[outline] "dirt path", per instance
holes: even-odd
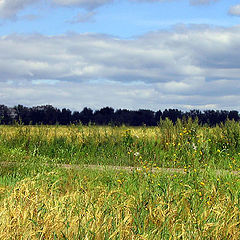
[[[139,170],[143,169],[139,167],[123,166],[103,165],[82,165],[61,164],[60,164],[57,164],[58,167],[67,168],[85,168],[97,170],[113,170],[122,171],[126,171],[130,172],[135,170]],[[154,172],[176,172],[185,173],[184,169],[182,168],[151,168],[151,171]]]
[[[121,166],[105,165],[80,165],[62,164],[57,164],[57,166],[61,168],[72,169],[82,169],[84,168],[98,170],[109,170],[126,171],[131,172],[135,170],[139,170],[143,169],[139,167]],[[155,168],[151,168],[149,171],[155,172],[172,173],[179,173],[186,174],[186,170],[183,168],[163,168],[153,167]],[[239,175],[240,173],[240,171],[219,170],[216,170],[216,173],[219,174],[230,174]]]
[[[53,166],[56,166],[60,168],[71,169],[87,169],[100,170],[104,171],[109,170],[124,171],[131,172],[135,170],[139,170],[143,169],[139,167],[123,166],[103,165],[83,164],[85,165],[69,164],[53,164]],[[156,168],[152,168],[148,171],[156,172],[171,173],[179,173],[186,174],[186,172],[184,168],[158,168],[154,167]],[[240,173],[240,171],[219,170],[216,170],[216,173],[219,174],[230,174],[239,175]],[[17,164],[16,162],[0,162],[0,164],[2,167]],[[50,167],[50,164],[46,164],[49,165]]]

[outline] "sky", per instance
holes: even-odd
[[[142,109],[161,110],[175,108],[185,111],[192,109],[209,109],[240,110],[240,0],[0,0],[0,103],[10,107],[20,104],[26,106],[51,105],[55,107],[81,111],[85,107],[89,107],[94,110],[109,106],[115,109]]]

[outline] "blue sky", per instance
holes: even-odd
[[[80,110],[86,106],[96,109],[106,106],[134,109],[146,108],[155,110],[169,108],[176,108],[187,110],[195,108],[202,109],[235,109],[240,110],[240,98],[238,94],[240,87],[240,54],[238,50],[240,46],[240,0],[99,0],[0,0],[0,104],[11,106],[21,104],[29,106],[36,105],[51,104],[60,108],[65,107],[75,110]]]
[[[239,23],[239,18],[228,15],[228,10],[231,6],[236,5],[240,1],[228,0],[221,0],[207,4],[193,5],[189,4],[189,0],[176,0],[159,2],[159,1],[132,2],[125,0],[121,0],[104,5],[89,11],[93,13],[90,18],[82,22],[73,22],[77,15],[88,16],[89,10],[79,7],[71,6],[67,7],[59,6],[52,6],[50,1],[46,2],[41,1],[27,6],[17,13],[17,19],[2,19],[0,33],[1,35],[16,33],[25,34],[38,33],[46,35],[56,35],[63,34],[67,32],[86,33],[86,32],[107,34],[123,38],[128,38],[143,34],[152,31],[163,29],[168,29],[177,24],[204,24],[220,26],[232,26]]]

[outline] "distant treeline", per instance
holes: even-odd
[[[71,110],[64,108],[61,110],[50,105],[31,107],[27,107],[20,105],[11,108],[4,105],[0,105],[0,124],[4,124],[9,125],[19,123],[26,125],[34,125],[39,124],[50,125],[54,125],[58,124],[62,125],[75,124],[80,123],[84,125],[92,124],[101,125],[120,125],[139,126],[143,125],[150,126],[155,126],[159,124],[160,119],[166,119],[167,118],[171,120],[175,123],[178,119],[187,119],[191,117],[193,120],[197,119],[200,124],[206,124],[213,126],[220,123],[224,123],[228,119],[238,121],[240,119],[238,111],[212,110],[207,110],[203,111],[197,110],[191,110],[187,112],[184,112],[177,109],[166,109],[163,111],[160,110],[155,112],[150,110],[141,109],[135,110],[120,109],[116,110],[110,107],[105,107],[95,111],[89,108],[85,107],[81,112],[77,111],[72,112]]]

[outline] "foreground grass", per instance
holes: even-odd
[[[80,170],[53,169],[50,172],[42,169],[42,173],[24,178],[11,185],[11,179],[7,182],[2,181],[0,193],[0,239],[239,239],[239,230],[240,209],[239,205],[240,189],[240,180],[239,176],[221,174],[217,175],[210,170],[199,172],[192,171],[185,174],[174,173],[170,174],[154,173],[144,170],[130,173],[114,171],[101,171],[84,169]]]
[[[134,239],[240,239],[240,174],[231,175],[231,170],[240,170],[240,126],[232,120],[223,125],[212,128],[200,126],[195,122],[178,122],[175,126],[167,119],[156,128],[141,128],[81,126],[56,127],[44,126],[0,126],[0,211],[0,239]],[[84,168],[82,164],[88,164],[138,166],[141,170],[125,171],[97,170]],[[184,168],[185,173],[176,173],[152,172],[152,167],[163,167]],[[68,169],[56,168],[57,163],[79,164],[81,169]]]

